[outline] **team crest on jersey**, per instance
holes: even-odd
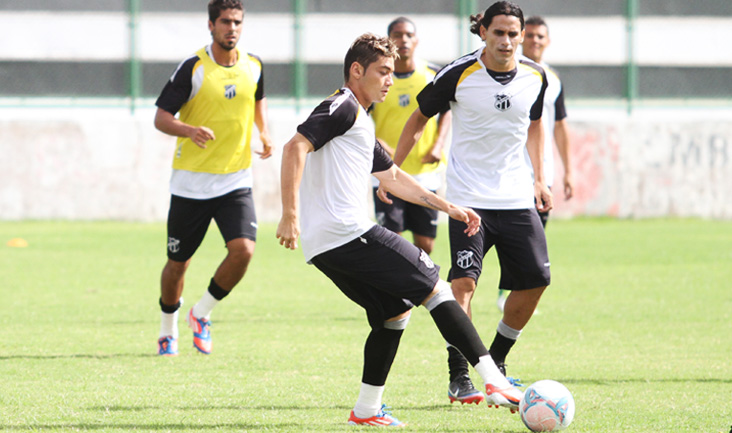
[[[473,257],[474,255],[472,251],[462,250],[464,251],[458,251],[457,256],[457,260],[456,265],[463,269],[466,269],[473,265]]]
[[[495,100],[494,106],[497,110],[502,111],[506,111],[511,107],[511,103],[510,96],[505,94],[499,94],[495,95]]]
[[[229,85],[225,85],[225,94],[224,96],[228,99],[233,99],[236,95],[236,85],[231,84]]]
[[[171,253],[175,253],[179,252],[180,246],[180,240],[172,237],[169,237],[168,242],[168,249]]]
[[[434,268],[434,263],[429,256],[423,249],[420,254],[419,260],[423,262],[428,269],[430,269]]]
[[[408,94],[402,94],[400,95],[399,96],[399,104],[401,107],[405,107],[409,106],[410,102],[410,95]]]

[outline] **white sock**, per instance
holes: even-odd
[[[498,324],[497,328],[497,332],[505,337],[513,340],[517,340],[522,332],[522,330],[517,330],[508,326],[501,320]]]
[[[483,380],[484,384],[490,384],[499,388],[500,389],[506,388],[511,386],[508,381],[498,369],[494,361],[489,354],[480,357],[478,362],[474,367]]]
[[[193,316],[197,318],[204,318],[208,320],[214,307],[220,302],[212,296],[207,289],[197,304],[194,305],[193,310]]]
[[[385,387],[386,386],[376,386],[362,383],[358,399],[354,408],[354,415],[359,418],[368,418],[377,415],[382,405],[382,397]]]
[[[178,338],[178,328],[177,324],[178,320],[178,314],[180,310],[173,313],[169,313],[161,312],[161,319],[160,338],[168,336],[171,336],[176,339]]]

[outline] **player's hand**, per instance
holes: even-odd
[[[452,218],[466,223],[467,227],[464,231],[467,235],[469,237],[473,236],[479,232],[481,224],[481,217],[473,210],[474,209],[451,205],[447,214]]]
[[[383,202],[390,205],[394,202],[388,197],[387,192],[385,189],[380,186],[379,186],[376,193],[378,198]]]
[[[203,149],[207,149],[206,142],[210,140],[215,140],[215,136],[212,130],[203,126],[199,126],[201,127],[194,128],[189,137],[196,145]]]
[[[570,200],[573,196],[573,175],[570,173],[565,173],[563,184],[564,184],[564,190],[565,200]]]
[[[298,248],[297,242],[300,232],[299,222],[297,217],[287,217],[283,216],[278,225],[276,236],[279,240],[280,245],[282,245],[286,248],[293,250]]]
[[[536,182],[535,181],[534,188],[535,199],[536,203],[536,207],[539,212],[546,212],[550,211],[553,207],[553,196],[551,192],[545,184]]]
[[[437,163],[441,161],[442,157],[442,153],[441,148],[439,150],[437,147],[433,147],[429,153],[425,154],[421,161],[424,164],[428,164]]]
[[[273,148],[272,141],[269,135],[265,133],[260,133],[260,140],[263,145],[262,151],[254,151],[262,159],[266,159],[272,156],[273,152]]]

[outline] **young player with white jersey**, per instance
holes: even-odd
[[[419,42],[415,24],[408,17],[398,17],[388,25],[387,34],[396,45],[399,56],[395,61],[394,83],[384,101],[373,105],[371,115],[375,124],[376,137],[392,157],[404,125],[417,105],[416,96],[435,76],[440,68],[414,56]],[[438,211],[404,201],[391,195],[378,194],[378,182],[374,177],[374,203],[376,220],[381,225],[397,233],[407,230],[411,231],[414,244],[429,254],[433,251],[437,231]],[[429,121],[421,138],[409,154],[400,168],[414,177],[425,188],[435,193],[442,185],[442,175],[445,163],[443,150],[449,129],[451,116],[447,105],[444,111]]]
[[[241,52],[236,47],[242,31],[244,9],[240,0],[211,0],[208,5],[209,19],[208,25],[213,41],[180,64],[162,91],[156,103],[155,127],[164,133],[178,137],[170,185],[171,198],[168,219],[167,262],[162,272],[160,306],[162,311],[157,353],[164,356],[178,355],[178,310],[181,305],[185,274],[193,255],[202,242],[212,219],[216,222],[226,244],[227,254],[211,279],[208,288],[199,301],[190,309],[186,319],[193,332],[193,345],[201,353],[210,355],[212,348],[210,313],[243,277],[254,252],[257,228],[252,192],[251,155],[250,141],[254,124],[258,128],[264,149],[257,154],[263,159],[271,156],[272,150],[267,124],[262,63],[256,56]]]
[[[377,177],[386,191],[405,200],[443,211],[458,222],[454,228],[470,238],[479,229],[480,219],[474,211],[450,203],[424,188],[409,175],[397,167],[376,139],[373,124],[366,110],[374,102],[384,101],[392,82],[396,46],[387,38],[366,34],[356,39],[346,54],[344,65],[345,86],[319,105],[297,129],[297,134],[284,146],[281,173],[282,217],[276,230],[280,245],[296,250],[298,237],[302,240],[305,259],[330,278],[345,295],[366,310],[371,331],[365,343],[361,387],[358,398],[348,420],[349,424],[381,426],[401,426],[405,425],[387,412],[382,402],[385,383],[413,306],[424,305],[445,339],[460,350],[483,378],[489,402],[515,410],[522,395],[501,373],[491,358],[467,315],[456,301],[447,283],[439,279],[439,269],[426,253],[395,233],[376,224],[368,218],[368,191],[371,173]]]
[[[471,17],[471,31],[485,40],[485,47],[458,59],[446,66],[418,96],[419,107],[409,119],[401,136],[394,160],[399,165],[420,135],[424,124],[446,104],[450,104],[453,117],[453,133],[447,172],[447,199],[461,206],[472,208],[481,216],[482,224],[478,236],[466,237],[451,220],[449,230],[452,265],[449,275],[454,295],[465,311],[471,316],[470,303],[482,271],[483,257],[495,244],[501,268],[500,287],[511,291],[489,353],[505,374],[505,358],[536,308],[543,292],[550,282],[550,269],[545,236],[537,211],[548,211],[552,206],[552,196],[544,182],[542,108],[547,82],[543,69],[536,63],[516,60],[515,53],[524,36],[523,14],[518,5],[500,0],[483,13]],[[470,381],[466,362],[458,349],[448,346],[451,383],[448,392],[451,401],[471,402],[477,392]],[[532,167],[537,176],[532,181]]]

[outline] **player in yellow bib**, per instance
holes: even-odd
[[[211,279],[208,289],[188,313],[187,321],[193,332],[193,345],[200,353],[211,354],[210,314],[216,304],[225,297],[243,277],[254,252],[257,228],[256,216],[252,196],[251,151],[250,142],[254,124],[258,127],[263,148],[258,154],[263,159],[271,156],[272,148],[267,125],[262,63],[255,55],[240,52],[236,47],[242,31],[244,10],[241,0],[211,0],[208,5],[209,20],[208,26],[214,41],[180,63],[158,98],[155,125],[161,132],[178,137],[170,183],[171,199],[167,225],[168,235],[167,250],[168,260],[162,272],[160,305],[162,313],[158,349],[158,355],[173,356],[178,355],[178,310],[182,303],[184,276],[193,255],[203,240],[211,221],[215,220],[229,251]]]
[[[395,60],[394,83],[383,102],[375,104],[371,112],[375,125],[376,137],[392,158],[404,125],[418,105],[415,97],[426,85],[432,81],[439,68],[415,57],[414,53],[418,43],[415,24],[408,18],[399,16],[388,25],[388,36],[397,46],[399,57]],[[386,202],[380,200],[377,193],[378,183],[374,178],[374,193],[375,215],[379,224],[397,233],[407,230],[412,232],[415,245],[429,254],[433,250],[437,227],[438,211],[407,202],[389,194],[385,196]],[[406,172],[414,177],[424,187],[434,193],[441,185],[441,172],[445,165],[443,148],[450,126],[450,115],[448,105],[438,118],[430,119],[421,138],[408,155],[401,167]]]

